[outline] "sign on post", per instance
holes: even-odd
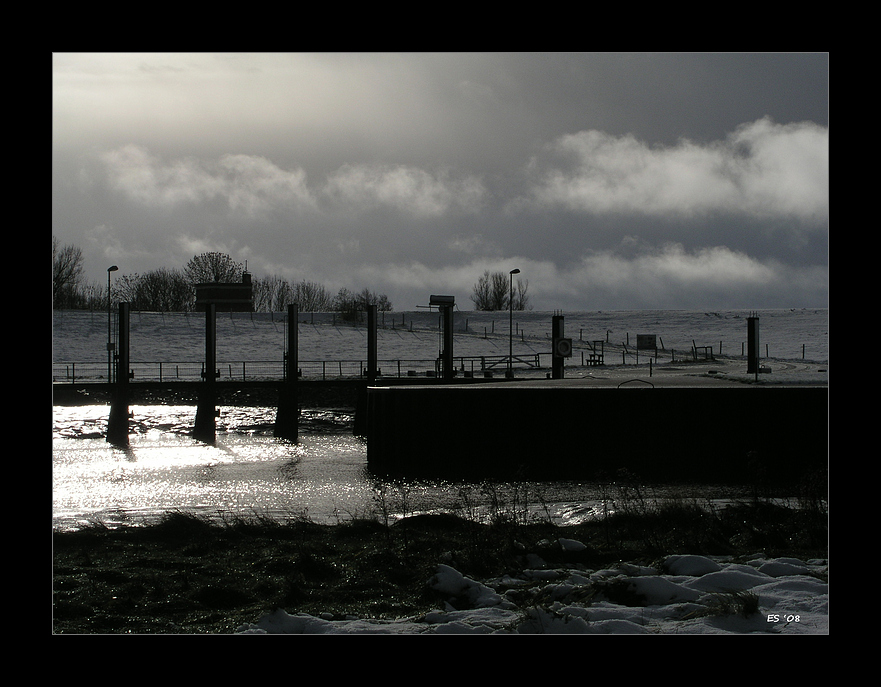
[[[657,348],[656,339],[656,335],[651,335],[637,334],[637,350],[654,350]]]

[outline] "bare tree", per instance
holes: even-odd
[[[192,310],[194,303],[194,294],[191,286],[184,274],[178,270],[161,268],[141,275],[137,274],[120,276],[114,289],[118,300],[128,302],[134,310],[162,312],[178,312]]]
[[[327,311],[331,309],[333,300],[328,293],[323,285],[311,281],[303,280],[294,286],[294,300],[299,304],[301,311],[308,312],[314,312]]]
[[[244,268],[242,264],[234,261],[228,254],[216,252],[208,252],[195,256],[189,261],[184,269],[187,278],[191,284],[218,282],[237,282],[241,281]]]
[[[328,293],[324,286],[316,282],[304,280],[293,285],[283,278],[276,275],[252,280],[255,311],[283,311],[289,304],[296,303],[302,312],[320,312],[334,310],[334,300]]]
[[[357,296],[346,287],[342,287],[332,301],[332,309],[337,312],[341,312],[350,315],[356,313],[358,309],[357,300]]]
[[[392,311],[392,305],[386,294],[378,294],[365,288],[355,296],[357,307],[362,310],[371,305],[376,305],[379,311]]]
[[[529,303],[529,297],[527,293],[528,287],[528,280],[517,279],[516,284],[515,283],[516,289],[513,295],[513,310],[521,311],[530,310],[533,308]]]
[[[83,267],[83,257],[81,248],[71,245],[59,246],[57,238],[53,236],[52,241],[52,257],[53,263],[52,280],[52,289],[53,307],[71,307],[76,300],[77,290],[82,279]]]
[[[484,274],[473,287],[473,292],[470,298],[474,304],[476,310],[491,310],[490,280],[488,270]]]
[[[470,296],[476,310],[507,310],[513,302],[513,310],[526,310],[530,309],[529,298],[526,292],[529,288],[529,282],[518,278],[515,292],[510,294],[511,288],[510,275],[500,272],[491,272],[487,269],[474,286],[474,291]]]
[[[511,295],[510,276],[500,271],[494,272],[485,271],[474,286],[471,298],[476,310],[489,311],[496,311],[507,310],[512,303],[515,310],[524,310],[529,309],[528,282],[518,279],[516,283],[516,291]]]
[[[288,303],[292,302],[292,290],[285,278],[275,275],[265,277],[252,280],[253,307],[255,311],[282,311]]]

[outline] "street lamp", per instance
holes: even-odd
[[[108,338],[107,342],[108,360],[108,373],[107,378],[109,384],[112,380],[112,358],[113,348],[111,326],[111,272],[119,270],[118,266],[114,265],[107,269],[108,277],[108,285],[107,289],[108,299]]]
[[[513,275],[521,273],[519,269],[515,268],[509,272],[510,281],[509,304],[509,349],[508,372],[508,377],[512,379],[513,375],[512,363],[513,361]]]

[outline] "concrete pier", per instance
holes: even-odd
[[[116,360],[116,382],[112,385],[112,398],[107,429],[107,441],[118,446],[129,446],[129,381],[130,329],[129,325],[130,313],[130,303],[124,302],[119,304],[118,327],[118,352]]]
[[[216,439],[216,419],[217,415],[216,392],[216,382],[218,373],[216,366],[216,307],[214,303],[208,303],[205,307],[205,358],[203,376],[199,394],[193,432],[193,437],[206,443],[214,443]]]
[[[274,436],[296,442],[299,437],[299,408],[298,387],[299,381],[298,348],[298,305],[292,303],[288,308],[286,328],[286,343],[284,380],[279,389],[279,396],[274,433]]]
[[[747,484],[761,482],[791,483],[828,467],[828,387],[805,386],[756,386],[704,377],[647,377],[627,380],[538,380],[476,385],[370,387],[367,392],[368,464],[376,474],[418,478],[568,480],[611,478],[623,468],[646,480],[673,482],[714,482]]]

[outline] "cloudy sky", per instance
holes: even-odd
[[[52,175],[52,235],[83,250],[87,280],[105,284],[108,265],[117,264],[123,275],[184,266],[197,253],[220,250],[247,264],[252,275],[318,281],[334,293],[342,287],[388,294],[396,310],[411,310],[438,293],[454,295],[461,310],[471,309],[472,287],[483,272],[520,269],[535,310],[828,307],[829,273],[828,54],[668,53],[59,53],[53,56]]]

